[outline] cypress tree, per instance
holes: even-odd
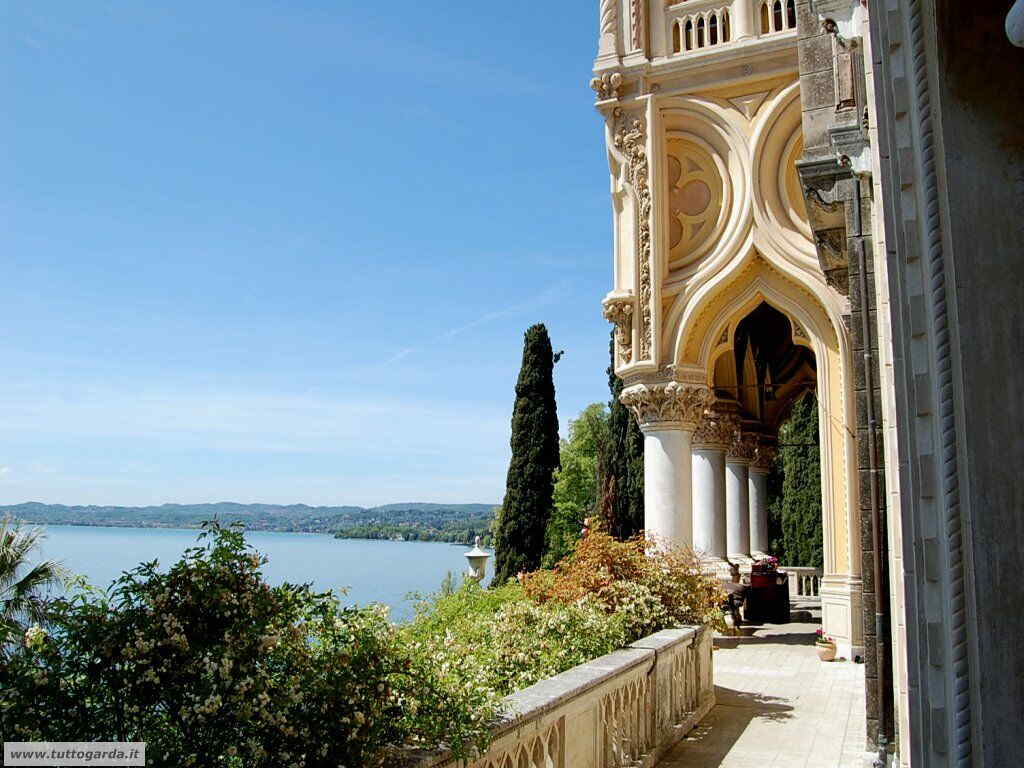
[[[600,473],[601,495],[599,506],[602,519],[609,533],[619,539],[625,539],[642,532],[644,524],[643,435],[631,413],[618,399],[624,387],[621,380],[614,372],[614,330],[610,346],[611,362],[607,370],[611,396],[609,420],[610,443],[609,454]]]
[[[780,451],[772,472],[770,494],[779,493],[771,504],[769,527],[775,529],[771,536],[773,549],[777,552],[783,565],[818,567],[823,566],[823,541],[818,406],[816,397],[810,392],[795,401],[789,418],[779,430]]]
[[[546,327],[538,323],[525,332],[522,364],[516,387],[516,396],[511,425],[511,459],[507,477],[506,492],[496,531],[494,584],[500,584],[522,571],[532,571],[539,567],[545,544],[545,532],[553,505],[554,472],[559,466],[559,448],[558,425],[553,378],[554,355]]]

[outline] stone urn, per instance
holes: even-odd
[[[824,662],[830,662],[834,660],[836,656],[836,646],[834,642],[819,641],[816,644],[816,651],[820,660]]]

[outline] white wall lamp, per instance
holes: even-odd
[[[1024,47],[1024,0],[1016,0],[1013,6],[1007,16],[1005,24],[1006,33],[1011,43],[1016,46],[1020,47]]]

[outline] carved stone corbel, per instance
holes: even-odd
[[[604,318],[615,325],[615,341],[618,364],[622,366],[627,365],[632,362],[632,318],[634,310],[634,300],[632,296],[606,298],[602,304]]]

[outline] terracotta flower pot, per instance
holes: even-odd
[[[820,660],[824,662],[829,662],[834,660],[836,656],[836,646],[833,644],[816,643],[816,651]]]
[[[777,578],[777,573],[764,573],[752,572],[750,575],[750,584],[752,588],[764,588],[776,586]]]

